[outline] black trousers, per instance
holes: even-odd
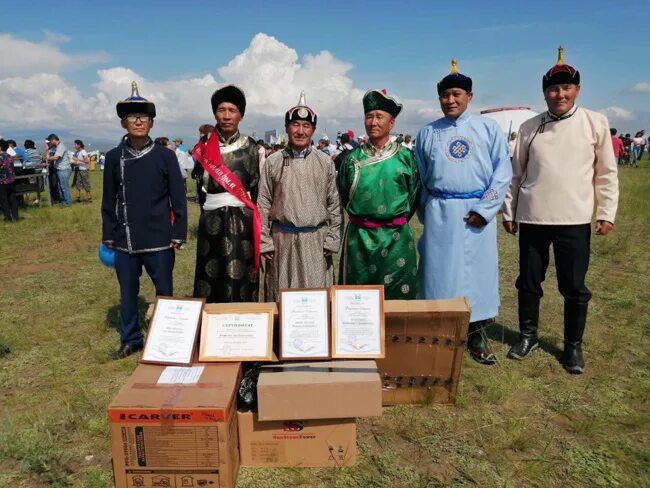
[[[7,221],[18,221],[18,204],[15,187],[15,183],[11,183],[9,184],[0,184],[0,207],[4,215],[4,219]]]
[[[590,224],[570,225],[551,225],[519,224],[520,272],[515,285],[519,291],[534,294],[541,298],[543,294],[542,284],[548,267],[550,247],[553,247],[558,285],[559,290],[567,302],[580,303],[587,303],[591,298],[592,294],[585,284],[585,280],[589,264],[591,228]]]

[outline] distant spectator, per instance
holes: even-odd
[[[260,172],[261,174],[266,158],[266,150],[264,141],[261,139],[259,139],[256,144],[257,144],[258,153],[258,157]]]
[[[323,152],[329,156],[331,156],[331,152],[329,146],[329,140],[325,138],[321,138],[318,143],[317,148],[318,149]]]
[[[9,145],[7,141],[0,139],[0,206],[4,214],[4,220],[12,222],[18,221],[18,202],[16,197],[15,184],[15,172],[12,158],[8,153]]]
[[[19,166],[24,166],[27,161],[28,163],[28,157],[24,149],[17,147],[15,140],[10,139],[6,141],[8,142],[9,148],[8,153],[13,153],[12,156],[14,163],[19,162]],[[13,165],[16,166],[16,164]]]
[[[54,155],[47,157],[47,160],[52,162],[56,171],[57,178],[61,200],[61,204],[65,207],[69,207],[73,201],[70,192],[70,182],[69,182],[71,170],[70,162],[67,148],[60,140],[56,134],[50,134],[47,139],[50,145],[53,145],[55,149]]]
[[[621,158],[623,151],[623,143],[620,138],[616,136],[617,132],[617,128],[610,128],[610,132],[611,136],[613,149],[617,164],[621,165]]]
[[[413,146],[412,137],[410,134],[406,134],[402,143],[400,144],[404,147],[410,150],[413,150]]]
[[[644,130],[642,130],[637,132],[632,140],[631,149],[632,157],[631,164],[635,167],[637,167],[639,162],[642,157],[645,146],[646,141],[644,135]]]
[[[38,168],[42,166],[43,162],[43,155],[35,148],[35,144],[33,140],[27,139],[24,143],[25,152],[27,156],[27,161],[25,165],[26,168]]]
[[[511,132],[508,143],[509,152],[509,156],[512,160],[516,144],[517,134],[516,132]]]
[[[85,192],[87,201],[92,202],[90,176],[90,160],[88,154],[82,141],[78,139],[79,140],[75,140],[75,151],[73,154],[71,162],[75,169],[74,185],[77,191],[77,202],[81,202],[81,194],[82,188]]]

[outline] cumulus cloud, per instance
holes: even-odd
[[[33,42],[17,38],[9,34],[0,33],[0,59],[2,59],[2,70],[3,76],[27,76],[39,73],[58,73],[84,65],[109,61],[108,54],[101,52],[93,52],[78,54],[72,54],[63,52],[58,44],[67,42],[69,37],[46,31],[44,42]]]
[[[35,128],[50,127],[54,130],[64,129],[98,137],[114,138],[121,130],[115,116],[115,103],[129,96],[131,80],[137,80],[141,95],[157,103],[156,134],[181,135],[195,134],[198,125],[213,120],[209,101],[211,94],[220,84],[233,83],[242,87],[247,94],[247,108],[243,126],[248,132],[282,128],[285,110],[297,103],[301,89],[307,92],[307,102],[319,115],[318,136],[326,129],[331,137],[338,130],[351,128],[358,132],[362,129],[362,97],[366,90],[356,86],[349,74],[353,66],[325,51],[300,57],[297,51],[271,36],[260,33],[253,37],[249,46],[225,65],[217,68],[218,78],[211,74],[176,80],[149,80],[127,66],[98,70],[93,96],[83,96],[77,87],[69,83],[58,73],[73,57],[62,52],[56,43],[66,43],[66,38],[50,34],[46,41],[38,45],[0,34],[0,46],[7,37],[14,46],[21,44],[24,53],[28,46],[36,56],[35,64],[41,63],[38,69],[43,72],[18,75],[33,68],[24,64],[8,71],[0,82],[0,128],[11,129],[7,124],[20,124],[21,128]],[[398,120],[397,131],[413,133],[424,124],[440,116],[437,100],[402,100],[404,109]]]
[[[639,82],[632,86],[627,89],[626,92],[631,93],[650,93],[650,82]]]
[[[612,122],[623,122],[630,121],[635,119],[634,113],[624,108],[616,106],[611,106],[598,111],[603,114]]]

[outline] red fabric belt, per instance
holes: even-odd
[[[376,229],[384,227],[399,227],[405,225],[407,222],[407,218],[403,216],[394,218],[392,220],[384,221],[377,221],[365,218],[362,218],[349,214],[350,223],[358,227],[369,229]]]

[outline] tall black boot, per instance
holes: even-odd
[[[531,293],[519,291],[518,296],[518,308],[520,335],[519,342],[512,346],[507,355],[509,358],[518,359],[524,359],[534,350],[539,347],[538,334],[539,310],[540,300],[539,296]]]
[[[561,361],[566,371],[572,374],[579,374],[583,373],[585,366],[582,349],[582,340],[586,324],[588,304],[565,300],[564,309],[564,350]]]
[[[495,364],[497,360],[495,355],[490,348],[487,336],[483,328],[492,321],[488,320],[483,320],[481,321],[472,322],[469,324],[468,335],[467,348],[470,355],[474,360],[482,364],[491,365]]]

